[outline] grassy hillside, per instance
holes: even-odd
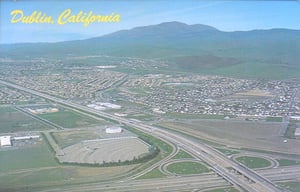
[[[297,53],[300,49],[300,31],[296,30],[280,29],[247,31],[243,32],[223,32],[209,26],[201,25],[188,25],[177,22],[170,22],[157,25],[135,28],[131,30],[124,30],[100,37],[85,40],[54,43],[40,43],[26,44],[0,45],[0,54],[9,57],[17,58],[32,57],[55,57],[64,58],[65,56],[96,55],[124,56],[129,57],[167,59],[170,63],[170,69],[193,72],[246,77],[281,78],[288,78],[300,75],[300,64],[296,61],[300,61],[300,54]]]

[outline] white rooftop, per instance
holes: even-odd
[[[105,132],[106,130],[106,133],[121,133],[123,131],[121,127],[109,127],[111,128],[106,128]]]
[[[300,128],[296,128],[295,132],[295,136],[300,136]]]
[[[0,146],[11,146],[11,136],[0,136]]]

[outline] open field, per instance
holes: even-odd
[[[266,117],[266,121],[271,122],[282,122],[282,117]]]
[[[51,133],[54,138],[54,139],[61,148],[65,148],[65,147],[81,142],[79,141],[87,140],[100,139],[101,137],[98,130],[88,130],[84,129],[82,130],[65,131],[53,132]]]
[[[300,182],[287,182],[283,183],[279,183],[280,187],[281,185],[282,187],[287,189],[292,192],[299,192],[300,190]]]
[[[136,119],[142,121],[148,121],[154,118],[154,115],[146,114],[137,114],[133,115],[129,115],[125,118],[132,119]]]
[[[65,128],[75,128],[88,126],[97,125],[97,126],[104,125],[108,124],[108,122],[102,121],[97,120],[87,116],[85,116],[76,112],[74,112],[66,109],[58,112],[38,115],[41,117],[56,124],[61,126]]]
[[[237,161],[241,163],[250,168],[263,168],[271,166],[271,162],[263,158],[255,157],[245,156],[240,157],[236,158]]]
[[[149,179],[158,178],[162,178],[166,176],[167,175],[165,175],[157,168],[156,168],[151,171],[137,178],[140,179]]]
[[[167,166],[167,170],[172,173],[181,175],[198,174],[205,173],[210,171],[206,166],[200,163],[196,162],[193,162],[186,161],[182,162],[176,162],[171,164]]]
[[[137,138],[133,137],[124,138],[124,137],[122,138],[103,139],[97,140],[83,141],[77,144],[67,147],[63,149],[64,155],[58,157],[61,162],[78,163],[99,164],[113,162],[121,162],[128,161],[139,158],[143,155],[148,153],[148,148],[149,146],[142,142]]]
[[[274,96],[270,92],[263,90],[255,89],[244,92],[239,92],[232,95],[221,98],[223,101],[223,99],[234,100],[254,101],[259,101],[268,99],[272,99]]]
[[[237,154],[240,152],[238,151],[232,150],[224,148],[216,148],[216,149],[227,156],[234,155],[232,154]]]
[[[238,192],[240,191],[232,187],[230,188],[224,188],[216,189],[205,191],[203,192]]]
[[[269,92],[264,90],[254,89],[252,90],[250,90],[246,92],[242,92],[236,93],[236,95],[243,96],[250,96],[265,97],[273,97],[274,95]]]
[[[178,131],[179,131],[207,140],[234,148],[245,148],[254,149],[277,152],[281,153],[296,154],[300,154],[300,151],[295,146],[300,146],[300,140],[291,139],[287,139],[287,142],[282,142],[286,139],[279,136],[280,130],[281,128],[279,123],[267,122],[256,122],[220,120],[193,120],[184,123],[180,122],[164,122],[157,125]]]
[[[38,141],[37,144],[29,146],[25,146],[21,148],[17,149],[4,151],[0,151],[0,175],[7,172],[21,169],[36,168],[53,166],[57,166],[58,165],[54,158],[53,154],[52,154],[44,140],[40,141]]]
[[[195,158],[193,156],[186,152],[182,150],[178,150],[180,151],[171,159],[182,159],[191,158]]]
[[[6,106],[2,107],[1,105],[0,109],[0,113],[12,112],[17,111],[11,107]]]
[[[289,124],[286,131],[284,135],[284,137],[292,139],[295,139],[295,131],[297,127],[298,126],[294,123],[293,122],[289,123]]]
[[[278,161],[280,166],[287,166],[300,165],[300,161],[285,159],[279,159],[276,161]]]
[[[80,142],[85,140],[106,139],[112,138],[127,137],[136,137],[136,135],[125,129],[124,130],[123,128],[121,133],[116,133],[112,134],[106,133],[105,129],[106,130],[107,126],[98,126],[94,127],[88,127],[80,129],[66,129],[62,131],[55,131],[51,132],[51,134],[57,144],[62,148],[68,147],[69,146]]]
[[[36,120],[35,120],[28,116],[10,107],[0,107],[0,133],[6,133],[22,131],[29,131],[44,130],[49,129],[49,127],[43,124]]]
[[[10,189],[13,191],[21,191],[22,187],[26,192],[31,191],[30,188],[41,187],[43,188],[54,185],[65,185],[79,183],[93,182],[102,180],[113,179],[119,176],[128,172],[136,167],[136,165],[129,165],[125,166],[109,167],[110,168],[102,167],[91,167],[69,166],[43,167],[35,169],[25,169],[13,171],[0,176],[0,192],[2,188],[6,189]]]
[[[46,142],[42,140],[33,145],[11,150],[0,151],[0,191],[23,191],[21,190],[30,191],[30,187],[42,187],[54,185],[62,185],[76,183],[89,182],[114,178],[135,168],[138,165],[131,165],[112,167],[107,168],[103,167],[94,167],[62,165],[57,163],[52,152],[50,150]]]
[[[158,147],[161,151],[162,155],[165,156],[169,155],[172,151],[173,150],[172,146],[158,138],[152,136],[136,129],[130,127],[126,127],[126,129],[133,133],[138,135],[141,139],[146,141],[151,144],[153,144]]]
[[[174,113],[176,112],[165,115],[170,118],[179,119],[224,119],[224,115],[216,115],[200,114],[194,114],[178,113]]]

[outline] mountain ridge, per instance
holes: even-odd
[[[191,25],[178,22],[168,22],[155,25],[138,27],[128,30],[123,30],[102,36],[81,40],[69,41],[53,43],[40,43],[0,45],[0,54],[9,57],[21,58],[28,57],[56,57],[93,55],[108,55],[122,57],[151,58],[157,58],[166,60],[171,63],[175,69],[194,72],[208,71],[214,74],[217,70],[221,75],[224,71],[227,73],[234,73],[235,69],[247,70],[252,71],[255,65],[257,71],[253,71],[253,75],[258,71],[273,69],[277,68],[278,72],[282,71],[286,74],[293,73],[300,68],[299,60],[300,60],[300,30],[280,29],[258,30],[227,32],[221,31],[211,26],[199,24]]]
[[[158,24],[143,26],[134,27],[130,29],[125,29],[117,31],[107,34],[99,36],[87,38],[79,40],[70,40],[55,42],[25,42],[6,44],[8,43],[2,44],[0,42],[0,46],[4,46],[20,44],[20,45],[29,44],[52,44],[68,42],[84,41],[86,40],[102,38],[107,37],[114,36],[117,34],[130,32],[138,30],[142,30],[155,27],[154,28],[158,29],[161,27],[167,27],[170,29],[178,28],[180,29],[184,28],[186,29],[188,28],[193,29],[191,28],[197,29],[195,30],[199,32],[208,31],[216,31],[224,33],[243,33],[256,32],[263,33],[267,31],[286,31],[298,33],[300,30],[294,29],[281,28],[261,29],[244,30],[228,31],[223,31],[209,25],[199,24],[193,24],[189,25],[185,23],[176,21],[171,21],[169,22],[163,22]]]

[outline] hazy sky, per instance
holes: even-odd
[[[123,29],[130,29],[134,27],[150,25],[170,21],[178,21],[190,24],[203,24],[210,25],[224,31],[248,30],[259,29],[281,28],[300,29],[300,1],[208,1],[192,0],[64,0],[66,1],[58,0],[0,0],[0,43],[33,42],[52,42],[79,39],[83,39],[102,35]],[[34,11],[41,11],[56,19],[64,9],[72,9],[72,12],[76,14],[80,11],[87,12],[92,11],[96,14],[104,14],[119,13],[122,20],[118,23],[94,23],[85,28],[82,23],[61,25],[55,24],[33,24],[11,23],[11,11],[17,9],[23,10],[25,15],[29,15]]]

